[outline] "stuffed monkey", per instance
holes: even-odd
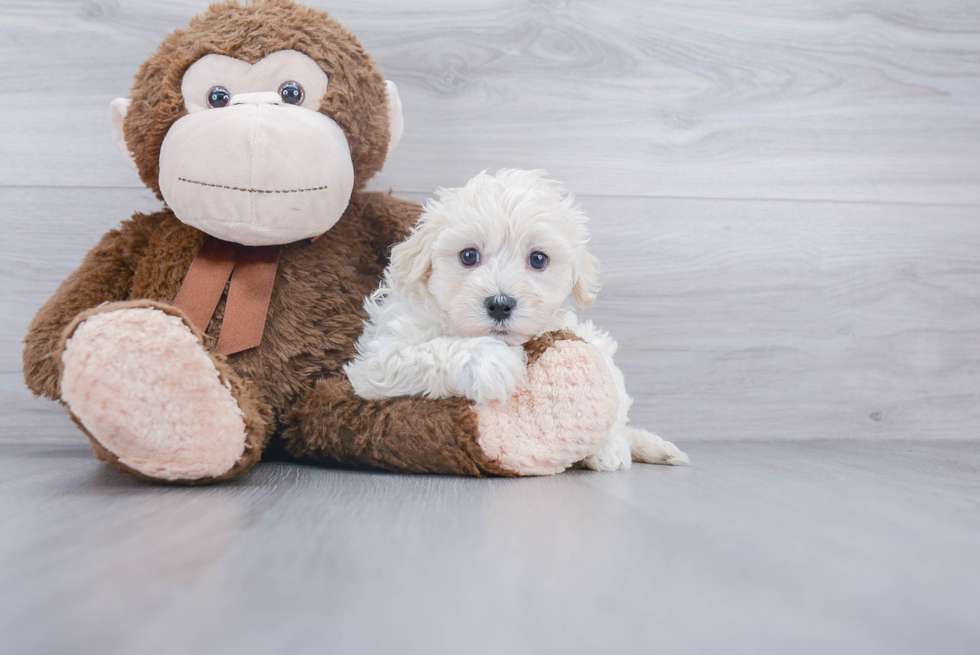
[[[27,385],[36,393],[62,402],[104,462],[145,479],[188,484],[221,481],[247,472],[270,446],[294,459],[400,471],[480,475],[548,474],[558,472],[595,451],[614,422],[617,400],[610,375],[596,349],[567,335],[549,334],[528,345],[528,383],[507,404],[475,405],[464,399],[432,400],[413,397],[371,402],[358,399],[340,368],[354,356],[354,343],[364,326],[363,298],[377,287],[391,245],[405,237],[421,212],[419,205],[364,189],[402,133],[401,106],[395,85],[386,81],[354,36],[325,13],[280,0],[217,4],[166,39],[138,71],[129,98],[113,101],[110,112],[118,147],[166,207],[152,214],[137,214],[106,234],[37,314],[26,337],[24,368]]]

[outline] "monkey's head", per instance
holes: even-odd
[[[351,198],[383,165],[387,152],[396,145],[402,130],[401,104],[394,83],[386,82],[372,59],[353,35],[326,14],[283,0],[263,0],[242,6],[235,1],[213,6],[184,29],[171,33],[138,71],[130,97],[114,100],[110,111],[117,145],[145,182],[182,221],[220,239],[248,245],[283,244],[323,234],[339,220]]]

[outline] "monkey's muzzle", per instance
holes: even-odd
[[[276,93],[248,93],[232,97],[228,107],[186,114],[171,126],[161,146],[159,184],[164,199],[179,220],[220,239],[248,245],[277,245],[314,237],[328,231],[343,215],[353,191],[354,173],[349,147],[343,130],[330,118],[316,111],[282,103]]]

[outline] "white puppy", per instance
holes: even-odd
[[[568,329],[600,350],[611,373],[619,396],[618,418],[601,449],[581,464],[596,471],[629,468],[631,460],[651,463],[678,464],[689,460],[676,446],[649,432],[628,426],[628,411],[632,402],[625,388],[623,375],[612,360],[618,343],[588,321],[577,321],[571,300],[586,308],[594,302],[598,290],[596,257],[587,252],[586,217],[557,183],[544,178],[544,171],[502,170],[494,176],[482,172],[460,189],[439,189],[436,201],[430,201],[410,237],[392,248],[391,260],[380,287],[365,304],[370,320],[357,343],[358,357],[344,368],[357,394],[367,400],[415,394],[435,398],[463,396],[479,403],[506,401],[526,377],[526,360],[522,344],[547,331]]]

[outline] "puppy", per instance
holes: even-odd
[[[631,461],[665,464],[687,463],[688,457],[674,445],[649,432],[628,426],[628,413],[632,400],[626,392],[623,375],[612,360],[618,343],[590,322],[577,320],[571,300],[586,308],[596,299],[598,260],[585,249],[588,241],[587,218],[557,183],[544,178],[545,172],[504,169],[492,176],[482,172],[461,188],[437,190],[437,200],[429,202],[408,240],[394,246],[380,287],[364,304],[370,320],[356,345],[359,355],[344,369],[357,394],[367,400],[415,394],[435,398],[463,396],[479,403],[505,402],[526,378],[526,359],[522,344],[547,331],[568,329],[600,350],[613,378],[619,398],[618,418],[600,450],[580,464],[586,468],[603,471],[629,468]]]

